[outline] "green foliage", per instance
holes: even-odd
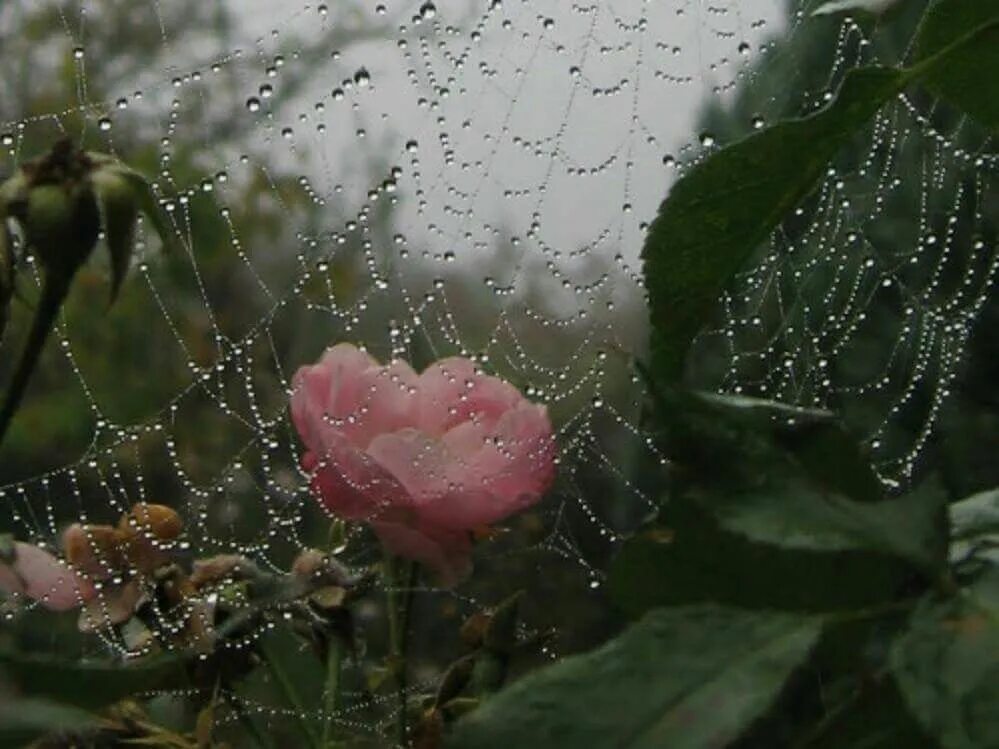
[[[945,598],[930,596],[913,612],[908,630],[895,642],[891,657],[893,672],[913,714],[945,749],[976,749],[999,746],[999,643],[999,569],[993,568],[957,596]]]
[[[643,252],[654,330],[652,337],[653,364],[658,378],[674,380],[681,376],[685,354],[719,296],[756,247],[794,206],[811,192],[829,162],[845,141],[865,124],[902,83],[899,71],[874,67],[855,71],[848,75],[836,100],[819,114],[796,121],[783,122],[747,138],[705,159],[674,186],[650,229]]]
[[[43,700],[12,698],[4,698],[0,703],[0,747],[15,747],[24,746],[36,739],[47,734],[83,730],[91,727],[97,723],[98,719],[95,715],[81,709]]]
[[[822,111],[801,119],[781,122],[729,146],[701,161],[674,186],[652,225],[643,250],[653,325],[652,358],[657,378],[672,382],[681,377],[687,351],[719,296],[761,242],[766,239],[793,208],[812,192],[833,157],[889,99],[911,83],[923,81],[958,102],[968,98],[977,77],[968,73],[967,66],[984,55],[995,55],[995,35],[999,33],[999,5],[989,2],[981,9],[950,16],[950,6],[966,7],[976,0],[945,0],[930,8],[921,38],[923,57],[910,69],[869,67],[852,70],[845,78],[835,99]],[[993,103],[976,107],[990,124],[994,123]]]
[[[125,665],[115,662],[78,661],[28,655],[7,651],[0,651],[0,672],[17,691],[23,694],[85,709],[96,710],[129,696],[158,689],[183,687],[189,684],[187,666],[184,660],[174,657],[149,658],[135,664]]]
[[[535,749],[573,747],[646,749],[724,746],[770,705],[793,670],[815,644],[822,625],[818,618],[749,611],[706,605],[654,611],[615,640],[590,654],[569,658],[514,685],[460,722],[446,746],[485,749],[492,747],[531,747]]]
[[[923,82],[932,92],[956,106],[988,127],[999,130],[999,79],[990,74],[982,75],[982,71],[999,71],[999,28],[995,25],[999,15],[999,0],[939,0],[930,6],[925,16],[916,40],[916,60],[925,61],[968,35],[970,30],[980,29],[971,45],[963,45],[929,70],[923,78]]]

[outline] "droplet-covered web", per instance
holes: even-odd
[[[0,29],[15,29],[36,18],[45,43],[1,31],[3,75],[30,61],[34,81],[66,79],[50,95],[8,91],[0,99],[0,169],[5,173],[64,134],[121,156],[153,178],[182,250],[161,258],[152,232],[140,227],[140,254],[116,310],[98,315],[71,303],[46,360],[47,374],[24,409],[21,438],[26,460],[0,469],[0,511],[20,537],[52,541],[70,520],[109,522],[140,500],[171,504],[188,519],[185,542],[191,555],[239,553],[279,570],[293,551],[315,542],[316,513],[288,417],[289,374],[336,340],[365,344],[381,358],[404,357],[419,368],[447,354],[469,355],[549,407],[559,432],[560,466],[557,487],[540,511],[482,549],[484,570],[537,584],[555,577],[580,596],[602,596],[603,566],[620,535],[646,516],[655,501],[639,476],[663,468],[652,439],[639,424],[642,388],[630,362],[644,353],[648,325],[638,250],[663,195],[690,164],[724,140],[702,117],[710,106],[728,107],[768,54],[783,54],[776,39],[808,22],[775,1],[486,2],[280,3],[232,0],[227,4],[141,2],[133,14],[86,1],[70,14],[55,3],[15,2],[0,8]],[[985,142],[972,149],[905,98],[880,115],[860,163],[832,166],[817,198],[802,209],[798,231],[776,236],[720,304],[717,324],[701,338],[711,363],[701,385],[810,405],[866,404],[857,417],[886,481],[908,481],[959,367],[968,334],[990,291],[996,266],[994,245],[956,224],[980,226],[996,163]],[[918,219],[902,253],[879,253],[877,228],[897,199]],[[852,64],[862,29],[844,20],[828,63],[830,80]],[[345,562],[368,563],[377,553],[356,530],[343,551]],[[732,110],[744,132],[767,124],[767,112]],[[474,608],[479,590],[438,595],[460,611]],[[891,328],[891,347],[872,353],[863,345]],[[822,105],[823,91],[800,92],[802,110]],[[530,626],[569,632],[554,612]],[[908,149],[920,150],[921,173],[904,173]],[[105,632],[108,647],[127,650],[120,638]]]

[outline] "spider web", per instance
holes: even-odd
[[[524,634],[554,630],[546,655],[572,650],[604,631],[603,568],[619,537],[652,509],[663,460],[639,422],[642,389],[630,363],[643,352],[648,327],[638,253],[648,224],[668,187],[706,152],[775,118],[815,111],[850,66],[904,60],[907,51],[873,43],[879,31],[850,19],[836,20],[822,59],[776,40],[808,36],[813,22],[798,3],[679,0],[600,2],[272,3],[237,0],[217,5],[182,0],[18,2],[0,7],[0,169],[5,174],[64,134],[93,150],[113,152],[150,175],[183,249],[168,257],[144,228],[132,274],[116,307],[106,310],[106,268],[84,271],[12,432],[0,472],[0,514],[17,537],[52,543],[68,521],[111,522],[138,500],[171,504],[188,522],[180,551],[193,557],[241,552],[268,569],[285,570],[297,549],[324,544],[327,523],[311,498],[287,412],[290,375],[336,340],[360,343],[381,358],[404,357],[418,368],[451,353],[471,356],[550,408],[560,441],[560,477],[551,498],[476,551],[477,577],[454,592],[421,587],[426,615],[454,619],[523,586],[528,589]],[[853,153],[832,164],[820,191],[789,220],[720,302],[716,322],[700,339],[694,380],[703,387],[837,409],[865,437],[886,484],[902,487],[912,481],[963,363],[974,321],[987,304],[998,264],[994,245],[995,159],[988,137],[912,94],[885,108]],[[778,93],[765,73],[769,64],[804,64],[806,57],[820,77]],[[362,528],[352,529],[341,558],[357,566],[377,561],[377,548]],[[428,644],[415,690],[433,684],[449,648]],[[8,373],[31,310],[23,308],[2,345],[0,367]],[[341,721],[359,732],[378,734],[379,724],[348,702]],[[241,694],[247,709],[277,716],[290,710]],[[572,625],[544,600],[554,594],[571,602]],[[125,654],[126,644],[110,630],[100,633],[108,649]]]

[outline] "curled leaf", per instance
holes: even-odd
[[[114,169],[96,170],[92,178],[102,216],[111,263],[111,302],[116,299],[130,264],[134,246],[135,229],[138,216],[138,206],[131,183]]]

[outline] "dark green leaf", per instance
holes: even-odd
[[[52,658],[0,651],[0,668],[20,693],[26,696],[49,699],[57,702],[88,709],[99,709],[126,697],[158,689],[188,686],[187,670],[184,661],[175,657],[153,658],[133,664],[117,664],[106,662],[66,661]]]
[[[2,339],[9,314],[9,307],[14,294],[15,286],[15,268],[13,242],[7,222],[7,214],[4,206],[0,200],[0,339]]]
[[[129,267],[133,251],[135,229],[138,213],[138,207],[134,190],[129,181],[114,170],[99,170],[92,176],[101,210],[107,244],[110,254],[112,275],[111,290],[111,302],[116,299]]]
[[[30,742],[48,734],[64,732],[76,732],[89,728],[98,722],[98,717],[77,708],[41,700],[9,698],[5,698],[0,701],[0,747],[16,747],[26,745]]]
[[[780,123],[730,146],[702,161],[674,186],[651,227],[642,253],[654,327],[652,342],[653,363],[659,379],[674,380],[680,377],[686,352],[724,288],[790,209],[809,194],[842,144],[874,115],[887,99],[900,90],[904,80],[900,71],[881,68],[858,69],[847,75],[836,99],[823,111],[803,119]]]
[[[994,489],[973,495],[951,505],[950,510],[951,535],[950,558],[953,563],[963,565],[967,562],[999,565],[999,489]]]
[[[993,26],[978,33],[970,43],[964,44],[930,69],[923,78],[924,84],[933,92],[966,112],[988,127],[999,129],[999,79],[994,75],[982,72],[999,70],[999,0],[939,0],[930,6],[919,29],[916,45],[916,60],[921,61],[932,57],[956,42],[989,24]]]
[[[897,640],[892,651],[893,672],[913,714],[946,749],[982,749],[999,746],[999,593],[999,570],[994,569],[950,600],[927,599],[912,616],[908,631]]]
[[[881,499],[883,490],[867,456],[831,412],[802,408],[760,399],[684,391],[670,386],[656,388],[659,423],[666,453],[676,462],[696,469],[716,483],[728,480],[736,486],[745,486],[748,478],[754,482],[762,475],[791,472],[819,486],[864,503]]]
[[[868,550],[899,557],[930,576],[939,570],[945,561],[947,533],[945,515],[945,496],[931,481],[907,496],[875,503],[861,503],[801,482],[779,476],[759,486],[721,496],[706,497],[703,502],[715,514],[723,528],[755,541],[789,548],[822,551]]]
[[[173,231],[166,219],[157,201],[150,185],[143,175],[127,167],[121,165],[117,171],[121,176],[128,180],[133,190],[133,194],[139,209],[149,219],[160,239],[164,250],[169,252],[176,244]]]
[[[912,566],[895,557],[872,551],[821,551],[788,548],[750,541],[746,537],[721,530],[707,510],[691,502],[676,500],[666,504],[659,524],[630,539],[616,555],[610,571],[609,588],[614,603],[632,618],[658,606],[713,601],[747,608],[815,612],[843,611],[874,606],[893,599],[912,576]]]
[[[678,749],[725,745],[743,732],[749,724],[770,706],[791,672],[807,655],[821,631],[820,619],[706,606],[655,610],[616,639],[590,654],[572,657],[523,679],[459,721],[445,745],[451,749],[477,749],[521,747],[561,749],[572,747],[628,749]]]
[[[999,0],[939,0],[930,11],[920,33],[918,62],[911,69],[859,68],[848,73],[836,98],[823,111],[802,119],[782,122],[722,149],[695,166],[673,188],[652,225],[642,252],[653,323],[652,355],[657,377],[667,382],[681,378],[686,353],[720,295],[760,243],[764,241],[787,214],[811,192],[837,151],[893,96],[910,83],[922,81],[990,125],[999,125],[999,83],[980,72],[999,68]]]
[[[999,534],[999,487],[976,494],[954,503],[950,507],[952,538],[956,539],[967,540],[989,535]]]

